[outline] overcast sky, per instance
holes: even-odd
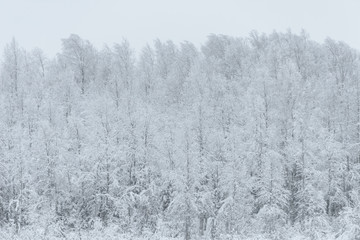
[[[51,0],[0,0],[0,49],[2,49],[14,36],[21,46],[29,50],[35,47],[41,47],[49,57],[61,50],[61,39],[67,37],[72,33],[77,34],[83,38],[89,40],[97,47],[101,47],[105,43],[121,42],[123,38],[127,38],[133,47],[138,50],[147,42],[151,42],[155,39],[166,40],[170,39],[177,43],[186,40],[193,42],[198,46],[205,41],[209,33],[224,34],[234,36],[247,36],[252,29],[261,32],[270,33],[274,30],[283,32],[290,28],[295,33],[300,33],[301,29],[305,29],[313,40],[321,42],[328,36],[336,40],[341,40],[360,50],[360,0],[197,0]]]

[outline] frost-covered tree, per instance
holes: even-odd
[[[92,44],[76,35],[63,39],[63,50],[54,58],[47,56],[39,49],[24,51],[14,39],[5,47],[0,70],[0,234],[11,232],[20,236],[36,229],[38,239],[55,235],[68,238],[98,231],[104,233],[142,235],[152,238],[163,236],[190,239],[204,238],[217,239],[257,237],[288,239],[296,235],[314,239],[337,237],[346,239],[358,237],[360,161],[360,94],[359,83],[360,63],[359,52],[344,43],[328,39],[323,43],[315,43],[304,31],[298,35],[289,31],[285,33],[260,34],[255,32],[244,38],[211,34],[200,49],[189,42],[179,43],[157,40],[151,45],[146,45],[137,56],[127,40],[98,51]]]

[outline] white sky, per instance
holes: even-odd
[[[35,47],[40,47],[50,57],[61,50],[61,39],[68,37],[72,32],[83,38],[89,40],[97,47],[102,47],[103,43],[121,42],[124,37],[128,39],[133,48],[138,50],[148,42],[150,43],[157,38],[164,40],[170,39],[177,43],[187,39],[199,46],[210,33],[224,34],[234,36],[247,36],[252,29],[261,32],[270,33],[274,30],[285,32],[289,27],[294,33],[299,33],[303,28],[307,31],[312,39],[321,42],[328,36],[336,40],[341,40],[360,50],[360,0],[127,0],[0,0],[0,52],[14,36],[21,46],[29,50]]]

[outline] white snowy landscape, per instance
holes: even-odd
[[[46,58],[39,48],[28,52],[13,39],[5,48],[1,66],[0,117],[0,239],[317,239],[358,239],[360,235],[360,85],[360,53],[344,43],[328,39],[322,44],[312,41],[305,32],[298,35],[289,32],[283,33],[261,34],[254,31],[249,36],[242,38],[211,34],[199,50],[190,41],[179,44],[157,40],[143,48],[137,57],[127,41],[97,49],[88,41],[74,34],[62,40],[62,50],[53,58]]]
[[[0,0],[0,240],[360,240],[360,0],[305,0],[299,1],[269,0],[171,0],[52,0]]]

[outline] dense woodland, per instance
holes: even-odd
[[[328,39],[323,43],[313,42],[305,32],[297,35],[290,32],[283,33],[262,34],[255,32],[244,38],[212,34],[199,49],[189,42],[177,43],[157,40],[136,52],[127,41],[97,49],[88,41],[74,34],[62,40],[62,51],[54,57],[48,57],[40,49],[24,50],[14,38],[4,49],[1,65],[0,96],[0,230],[15,237],[25,231],[34,231],[41,235],[65,238],[73,233],[96,231],[133,236],[156,236],[187,239],[230,239],[234,237],[248,238],[259,236],[275,239],[289,239],[293,236],[302,236],[308,239],[358,239],[360,235],[360,54],[345,43]]]

